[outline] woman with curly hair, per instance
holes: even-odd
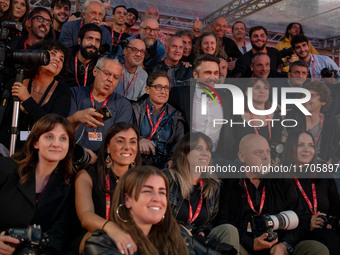
[[[32,69],[32,74],[30,78],[22,80],[24,82],[10,82],[6,85],[6,89],[11,92],[11,95],[19,98],[20,102],[20,111],[18,125],[20,131],[19,136],[20,142],[16,144],[19,148],[27,138],[28,132],[36,121],[48,113],[56,113],[66,117],[69,113],[71,102],[71,92],[69,86],[65,83],[61,82],[62,73],[67,69],[65,63],[67,63],[68,49],[58,41],[43,41],[35,45],[34,49],[47,50],[50,56],[50,61],[48,65],[42,65]],[[5,146],[9,149],[10,137],[10,125],[12,117],[13,105],[12,100],[9,100],[3,119],[0,130],[0,139]]]
[[[210,32],[206,32],[196,39],[196,40],[193,52],[196,59],[199,55],[205,54],[209,54],[214,55],[220,58],[228,59],[228,58],[221,44],[221,41],[214,33]]]

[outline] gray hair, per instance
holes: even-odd
[[[140,27],[144,27],[144,24],[147,19],[151,19],[155,20],[158,24],[159,26],[159,23],[157,19],[156,19],[152,16],[147,16],[147,18],[146,16],[140,24]]]
[[[105,56],[100,57],[97,62],[96,65],[97,68],[102,68],[102,65],[103,67],[105,61],[108,60],[109,60],[115,63],[120,65],[123,68],[122,64],[121,64],[117,58],[111,58],[106,55],[103,55]]]
[[[82,13],[86,13],[88,7],[90,3],[94,3],[93,2],[97,3],[102,7],[103,11],[103,16],[105,16],[105,8],[103,4],[100,0],[86,0],[84,4],[83,3]]]

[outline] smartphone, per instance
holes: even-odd
[[[103,121],[105,121],[110,118],[112,117],[112,115],[108,107],[106,106],[105,106],[101,108],[96,110],[96,112],[97,112],[103,115]]]

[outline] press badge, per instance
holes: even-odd
[[[26,141],[28,137],[28,136],[30,133],[30,131],[20,131],[20,141]]]
[[[102,141],[102,133],[100,132],[88,132],[88,135],[89,141]]]
[[[253,232],[252,231],[251,224],[252,223],[248,222],[247,231],[249,233]]]

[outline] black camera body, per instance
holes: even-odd
[[[278,236],[278,235],[273,229],[274,223],[270,216],[267,214],[263,215],[255,215],[251,216],[251,223],[252,231],[255,237],[258,237],[265,233],[268,233],[268,237],[267,237],[266,241],[270,241],[268,242],[275,240]]]
[[[292,47],[288,48],[285,48],[279,51],[279,52],[281,56],[281,58],[291,57],[294,53],[295,55],[294,49],[293,51]]]
[[[339,221],[340,219],[337,217],[329,215],[323,216],[324,215],[320,215],[319,218],[323,219],[324,223],[324,227],[322,228],[326,228],[328,224],[331,225],[332,229],[339,229],[340,223]]]
[[[339,76],[339,74],[337,70],[330,70],[327,68],[323,68],[321,71],[321,77],[324,78],[331,78],[331,77],[334,72],[334,78],[338,78]]]
[[[28,228],[11,228],[6,230],[6,235],[8,235],[19,240],[21,242],[16,246],[16,250],[15,254],[22,255],[36,255],[43,254],[43,250],[48,246],[49,240],[47,234],[42,232],[42,231],[39,225],[35,225],[31,226],[28,226]]]
[[[255,238],[260,236],[265,233],[269,234],[266,240],[266,241],[270,242],[276,239],[279,236],[275,230],[289,230],[294,229],[298,226],[299,222],[298,217],[294,211],[288,210],[290,211],[284,211],[274,215],[265,214],[261,215],[252,215],[250,223],[251,223],[251,228]]]

